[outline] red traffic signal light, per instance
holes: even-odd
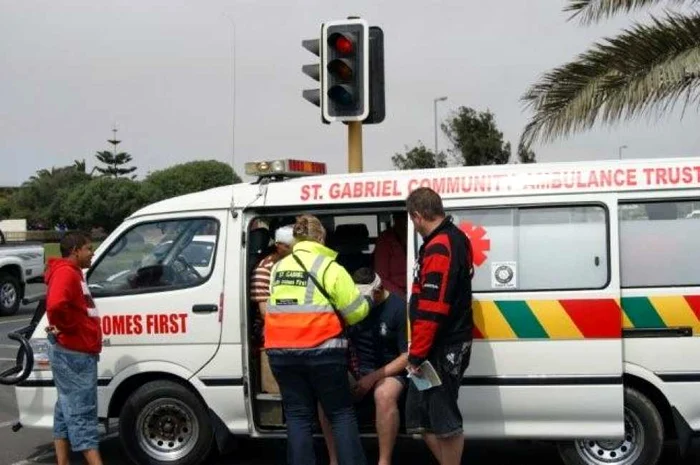
[[[353,54],[355,50],[355,43],[352,38],[344,34],[340,33],[334,33],[329,37],[328,41],[330,46],[333,47],[338,54],[345,56]]]
[[[357,18],[347,20],[333,21],[322,24],[322,33],[321,44],[325,47],[322,55],[322,92],[323,96],[322,109],[323,118],[328,121],[363,121],[369,113],[369,61],[368,54],[369,40],[368,31],[369,27],[365,21]]]

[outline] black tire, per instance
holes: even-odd
[[[206,407],[194,393],[180,384],[169,381],[152,381],[138,388],[127,400],[120,414],[119,430],[121,444],[126,454],[132,462],[138,465],[199,465],[209,456],[213,446],[213,429]]]
[[[22,298],[22,289],[19,280],[14,275],[7,273],[0,273],[0,316],[8,316],[16,314],[19,309]]]
[[[645,396],[638,391],[630,387],[625,387],[625,438],[620,441],[610,441],[582,440],[560,443],[558,447],[561,458],[566,465],[653,465],[657,464],[663,449],[664,441],[664,428],[662,418],[654,404]]]

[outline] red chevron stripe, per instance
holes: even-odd
[[[567,313],[579,329],[585,338],[621,338],[622,324],[621,309],[615,300],[611,299],[584,299],[582,300],[561,300],[559,301]]]
[[[484,339],[484,338],[483,334],[480,331],[478,327],[474,323],[473,330],[473,338],[476,339]]]
[[[696,295],[691,296],[685,295],[687,296],[684,296],[689,305],[692,309],[698,319],[700,320],[700,296]]]

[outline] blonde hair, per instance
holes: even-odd
[[[324,243],[326,234],[325,229],[319,219],[312,215],[302,215],[296,218],[296,222],[293,228],[293,236],[298,241],[308,240],[317,242]]]

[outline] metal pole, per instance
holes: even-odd
[[[438,143],[437,122],[437,105],[438,99],[434,99],[434,167],[438,167]]]
[[[446,96],[442,96],[444,97],[434,98],[434,167],[438,167],[438,140],[437,119],[437,102],[442,101],[448,100]]]
[[[618,159],[621,160],[622,158],[622,149],[624,149],[628,147],[625,145],[621,145],[623,146],[619,146],[618,151]]]
[[[235,132],[236,110],[236,60],[237,56],[236,49],[236,26],[234,20],[225,13],[224,12],[224,17],[229,21],[232,27],[232,42],[231,46],[232,54],[232,130],[231,141],[232,139],[231,167],[235,172]]]
[[[358,121],[348,122],[348,173],[357,173],[363,171],[362,136],[362,123]]]

